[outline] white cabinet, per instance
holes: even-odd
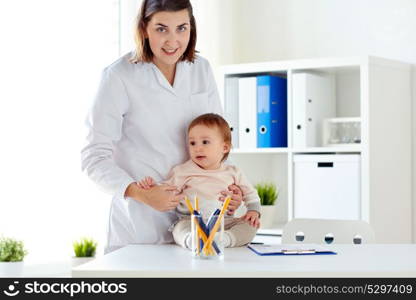
[[[411,183],[411,137],[411,65],[386,59],[366,56],[362,57],[265,62],[224,66],[220,69],[221,80],[219,86],[224,102],[225,86],[228,79],[264,75],[276,75],[287,78],[288,148],[264,148],[258,149],[239,147],[232,150],[231,161],[240,166],[253,183],[265,180],[275,182],[280,190],[276,220],[276,227],[281,227],[299,212],[309,210],[311,217],[357,218],[368,221],[375,229],[377,243],[402,243],[411,242],[412,222]],[[316,195],[322,194],[325,200],[312,200],[309,207],[296,202],[296,188],[304,184],[297,176],[295,159],[301,155],[331,155],[337,159],[344,155],[352,155],[357,158],[359,163],[338,174],[324,174],[326,184],[335,192],[335,184],[340,184],[342,176],[358,172],[353,185],[355,190],[348,195],[351,199],[341,198],[332,200],[328,190],[314,191]],[[323,139],[322,125],[329,120],[359,120],[359,141],[353,143],[327,146]],[[304,102],[308,90],[318,95],[324,95],[320,100],[321,109],[304,107],[308,104]],[[303,74],[312,74],[311,76],[326,80],[314,84],[314,88],[307,85],[303,91],[299,88],[299,81]],[[314,130],[304,130],[303,135],[297,136],[296,130],[299,120],[308,123],[308,114],[313,114]],[[347,214],[333,212],[328,214],[316,210],[314,205],[320,206],[319,201],[323,201],[328,205],[334,205]],[[318,180],[311,175],[310,181]]]
[[[360,210],[361,197],[360,192],[360,155],[356,154],[295,154],[293,158],[294,166],[294,218],[313,218],[332,219],[357,220],[361,219]]]

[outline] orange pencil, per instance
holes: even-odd
[[[208,238],[207,237],[205,233],[197,222],[196,221],[197,230],[198,234],[202,239],[204,243],[205,244]],[[211,246],[210,248],[205,251],[206,254],[213,254],[213,250]],[[199,242],[198,244],[198,252],[199,250]]]
[[[227,197],[224,202],[223,206],[221,210],[217,220],[213,227],[209,236],[208,239],[204,245],[203,249],[201,250],[206,251],[208,250],[205,250],[211,248],[211,245],[215,235],[218,230],[219,226],[220,226],[221,220],[228,206],[231,199],[230,197]]]
[[[200,236],[200,230],[201,232],[198,222],[196,222],[197,229],[196,232],[196,237],[197,235],[196,242],[196,251],[198,255],[200,252],[200,241],[199,241],[201,237]],[[194,203],[195,211],[199,212],[199,205],[197,196],[195,194],[194,199]],[[195,217],[194,215],[193,217]]]
[[[194,202],[195,207],[195,211],[196,209],[199,213],[199,200],[196,194],[194,200],[195,204]]]
[[[197,228],[197,238],[198,240],[197,245],[198,249],[197,247],[198,254],[199,252],[199,237],[201,236],[205,244],[207,237],[206,235],[200,227],[198,223],[199,222],[196,222]],[[185,202],[192,218],[194,210],[190,201],[186,195],[185,198]],[[204,251],[207,253],[209,253],[213,251],[211,246]]]
[[[194,209],[193,208],[191,203],[187,196],[185,196],[185,204],[186,204],[191,215],[192,217]]]

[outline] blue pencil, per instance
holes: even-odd
[[[202,218],[198,211],[194,210],[193,214],[195,215],[198,221],[198,223],[200,227],[204,232],[207,236],[208,238],[209,234],[209,230],[206,225],[202,219]],[[221,251],[220,250],[214,240],[212,244],[212,245],[217,253],[218,254],[220,254]],[[200,241],[201,248],[199,249],[202,249],[204,245],[204,244],[201,238]],[[215,221],[214,222],[215,224]]]

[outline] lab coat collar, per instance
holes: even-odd
[[[176,67],[174,81],[173,86],[171,85],[163,74],[160,70],[154,63],[150,63],[152,68],[155,72],[157,78],[160,85],[175,95],[178,95],[178,90],[181,83],[181,80],[183,75],[184,61],[179,61],[181,62],[177,62]]]

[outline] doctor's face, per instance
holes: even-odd
[[[187,9],[174,12],[168,12],[164,11],[155,13],[151,18],[147,25],[146,31],[150,47],[154,56],[153,59],[155,64],[163,68],[175,65],[186,50],[190,39],[190,32],[191,28],[189,15]]]
[[[196,125],[190,129],[189,133],[188,142],[189,153],[192,160],[194,162],[202,168],[208,170],[214,170],[219,168],[224,154],[229,152],[230,146],[225,142],[223,137],[220,131],[217,127],[208,127],[204,125]]]

